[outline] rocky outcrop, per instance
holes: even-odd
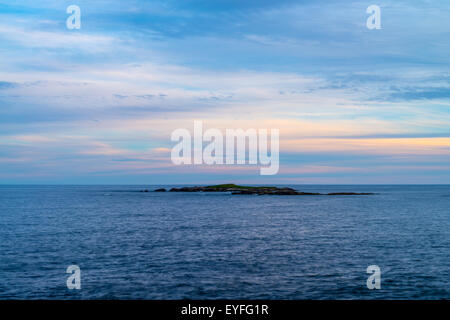
[[[241,186],[233,184],[222,184],[224,185],[206,186],[183,187],[181,188],[173,188],[168,191],[173,192],[230,192],[234,195],[301,195],[371,195],[374,193],[365,193],[343,192],[338,192],[325,194],[319,193],[301,192],[291,188],[287,187],[280,188],[271,186],[254,187],[250,186]]]

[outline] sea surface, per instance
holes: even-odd
[[[450,299],[450,186],[388,185],[303,185],[290,186],[302,191],[319,192],[353,191],[378,193],[370,196],[278,196],[232,195],[228,193],[143,193],[138,190],[174,186],[0,186],[0,299],[265,299]],[[81,290],[69,290],[66,285],[68,265],[78,265],[81,270]],[[372,264],[381,268],[381,289],[368,290],[366,282],[369,275],[366,270]]]

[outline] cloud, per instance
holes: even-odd
[[[446,137],[436,137],[432,138],[379,138],[369,139],[359,138],[349,139],[341,138],[327,139],[323,138],[311,139],[293,139],[281,142],[281,149],[287,152],[297,152],[306,153],[311,152],[332,153],[337,152],[339,153],[346,152],[358,154],[368,154],[391,155],[403,154],[408,155],[422,154],[431,156],[436,155],[441,155],[450,156],[450,138]]]
[[[403,88],[394,90],[389,96],[385,98],[385,100],[392,101],[402,101],[425,100],[437,100],[450,99],[450,87],[439,87],[437,88],[429,87]]]
[[[110,36],[100,35],[93,35],[77,32],[55,32],[32,30],[28,30],[24,28],[2,24],[0,27],[0,39],[17,43],[24,47],[33,48],[60,48],[70,50],[76,49],[79,50],[85,50],[91,52],[109,51],[116,40],[117,40]]]
[[[0,90],[3,89],[8,89],[17,87],[17,84],[12,82],[2,81],[0,81]]]

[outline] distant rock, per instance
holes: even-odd
[[[164,192],[168,191],[164,188],[162,188],[154,190],[154,192]]]
[[[173,188],[168,191],[171,192],[230,192],[234,195],[371,195],[374,193],[365,193],[343,192],[330,193],[326,194],[305,192],[301,192],[291,188],[285,187],[281,188],[270,186],[241,186],[233,184],[220,184],[222,185],[206,186],[197,186],[191,187]]]

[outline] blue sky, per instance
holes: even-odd
[[[446,1],[279,1],[195,0],[175,1],[0,1],[0,183],[145,183],[149,184],[231,182],[276,183],[450,183],[450,3]],[[173,166],[170,161],[170,133],[177,128],[192,128],[193,120],[202,120],[206,126],[218,128],[280,128],[280,172],[277,176],[261,177],[257,167]],[[373,3],[381,7],[381,30],[366,29],[366,8]],[[66,29],[66,8],[73,3],[81,8],[81,30]]]

